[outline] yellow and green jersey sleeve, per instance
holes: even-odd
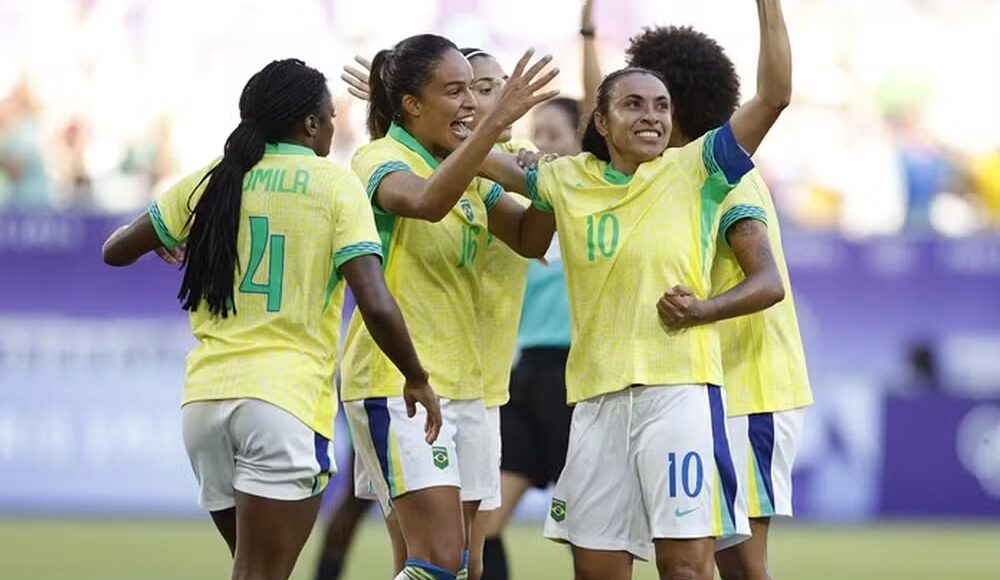
[[[767,223],[770,244],[785,290],[785,300],[766,310],[750,315],[722,321],[717,324],[720,336],[728,412],[732,416],[769,412],[777,412],[806,406],[813,403],[804,352],[795,309],[794,298],[783,250],[779,225],[770,192],[758,172],[754,171],[744,177],[740,184],[722,203],[719,234],[721,240],[712,267],[712,295],[719,295],[731,289],[744,280],[743,272],[732,250],[725,241],[728,229],[742,219],[755,219]]]

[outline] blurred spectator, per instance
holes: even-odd
[[[931,227],[930,215],[932,203],[937,195],[954,190],[956,171],[940,145],[936,143],[921,124],[919,111],[911,110],[892,116],[889,120],[894,133],[902,167],[907,198],[906,227],[913,230],[927,230]]]
[[[48,204],[50,197],[50,186],[39,145],[39,128],[31,96],[26,83],[22,79],[7,98],[0,101],[0,204],[19,209],[23,208],[42,207]]]

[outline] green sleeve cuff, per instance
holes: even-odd
[[[538,190],[538,179],[537,168],[530,168],[525,173],[525,179],[528,196],[531,201],[533,207],[541,211],[548,213],[553,213],[553,208],[549,203],[542,199]]]
[[[165,248],[172,249],[179,247],[182,244],[171,235],[164,221],[161,213],[156,202],[152,202],[148,209],[148,213],[157,236]]]
[[[380,165],[370,177],[368,181],[366,189],[369,199],[373,199],[375,193],[382,180],[391,173],[399,171],[403,171],[412,172],[411,168],[405,163],[397,161],[391,161]]]
[[[381,261],[383,257],[381,244],[374,242],[360,242],[346,246],[337,251],[334,256],[334,264],[337,271],[347,262],[355,258],[365,255],[376,255]]]
[[[484,200],[487,211],[492,210],[500,200],[504,192],[502,188],[499,184],[494,183]]]
[[[767,224],[767,214],[765,209],[759,206],[749,205],[736,205],[729,209],[722,217],[720,221],[719,234],[723,242],[728,245],[727,237],[728,231],[735,223],[744,219],[754,219]]]

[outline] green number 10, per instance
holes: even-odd
[[[240,293],[257,294],[267,294],[267,312],[277,312],[281,309],[285,245],[285,235],[270,235],[268,217],[252,216],[249,218],[251,237],[251,251],[248,269],[239,287]],[[266,283],[262,284],[254,282],[254,278],[263,260],[265,252],[268,252],[268,277]]]
[[[619,223],[616,216],[612,213],[607,213],[599,217],[595,233],[594,220],[594,215],[587,216],[587,238],[588,260],[592,262],[596,259],[598,250],[603,257],[611,257],[616,251],[619,239]],[[607,239],[609,224],[610,224],[610,242]]]

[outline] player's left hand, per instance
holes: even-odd
[[[171,249],[161,246],[153,250],[159,258],[166,263],[172,265],[178,265],[184,262],[185,252],[184,246]]]
[[[371,67],[371,62],[364,57],[358,55],[354,57],[355,62],[361,66],[363,70],[347,65],[343,67],[343,73],[340,78],[348,85],[348,92],[353,96],[364,101],[369,101],[369,79]]]
[[[674,286],[671,290],[667,291],[657,303],[657,309],[660,320],[667,329],[675,330],[689,327],[702,323],[704,316],[704,302],[698,299],[690,288],[683,286]]]

